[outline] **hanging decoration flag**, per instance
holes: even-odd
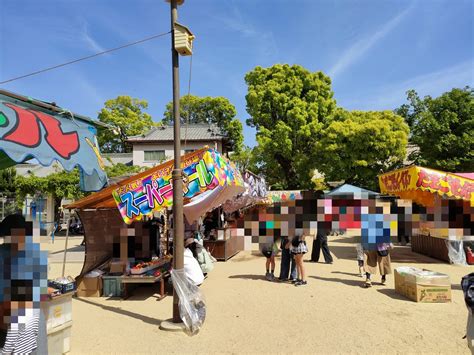
[[[172,206],[173,200],[172,173],[174,166],[168,162],[159,167],[153,168],[149,175],[142,176],[138,179],[116,188],[112,193],[115,201],[124,221],[128,224],[136,220],[140,220],[144,217],[162,209]],[[183,198],[189,199],[206,191],[213,190],[219,186],[244,186],[242,176],[233,163],[213,149],[206,149],[184,158],[183,165],[184,184],[183,189]]]
[[[107,181],[104,165],[97,143],[95,127],[98,123],[79,115],[75,115],[69,111],[59,112],[44,107],[44,103],[5,91],[0,90],[0,169],[4,168],[33,159],[43,166],[49,166],[55,161],[59,162],[67,172],[79,166],[81,187],[82,191],[97,191],[104,187]]]

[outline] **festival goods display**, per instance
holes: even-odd
[[[130,273],[133,275],[138,275],[146,273],[150,271],[158,268],[164,265],[169,262],[170,258],[167,256],[164,258],[160,259],[152,260],[148,262],[143,262],[139,263],[130,269]],[[158,270],[153,272],[153,276],[160,276],[158,275],[154,275],[158,272],[162,273]]]
[[[433,206],[435,203],[435,195],[445,197],[470,201],[471,205],[474,205],[474,180],[470,179],[467,175],[463,176],[452,173],[448,173],[416,166],[409,167],[393,171],[379,176],[379,182],[382,193],[394,195],[404,199],[409,199],[426,206]]]
[[[244,207],[250,206],[264,200],[267,195],[267,190],[266,186],[265,179],[254,174],[248,171],[243,173],[243,177],[245,184],[245,192],[241,194],[235,198],[227,201],[223,206],[223,208],[226,213],[230,213],[238,210]]]
[[[165,163],[162,169],[153,169],[153,172],[147,175],[143,175],[138,179],[116,188],[112,193],[115,201],[123,219],[127,224],[151,214],[156,211],[172,206],[173,200],[172,176],[173,164]],[[244,182],[240,173],[234,164],[212,149],[206,149],[183,160],[183,170],[184,178],[183,195],[185,199],[189,199],[206,191],[213,190],[219,186],[243,186]]]

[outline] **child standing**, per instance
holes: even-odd
[[[308,251],[304,237],[305,236],[295,236],[292,241],[291,249],[292,255],[294,253],[297,270],[298,277],[296,283],[295,281],[295,286],[302,286],[307,285],[307,281],[305,279],[305,270],[304,266],[303,259],[304,254]]]
[[[359,273],[362,278],[365,276],[364,265],[364,252],[363,247],[361,243],[356,243],[357,258],[359,270]]]
[[[273,244],[268,244],[264,245],[262,249],[262,253],[266,258],[266,273],[265,278],[269,281],[274,281],[275,277],[274,278],[275,262],[275,257],[279,251],[278,240],[274,240]]]

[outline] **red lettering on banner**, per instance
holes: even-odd
[[[431,189],[442,193],[447,194],[451,193],[454,197],[463,199],[470,200],[471,194],[474,190],[474,184],[470,182],[466,181],[462,184],[462,180],[453,176],[449,175],[446,177],[439,176],[438,174],[431,174],[421,169],[418,174],[418,179],[416,183],[416,187],[422,187]],[[447,186],[444,186],[440,183],[444,181]]]
[[[411,177],[408,170],[407,170],[399,172],[395,172],[389,175],[383,176],[381,177],[383,183],[386,187],[388,191],[399,191],[401,186],[402,187],[406,190],[410,183]]]

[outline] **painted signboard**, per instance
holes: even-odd
[[[145,216],[149,215],[156,211],[172,206],[173,200],[172,173],[173,165],[164,163],[162,169],[154,169],[152,173],[115,189],[112,194],[124,221],[129,224],[135,220],[140,220]],[[235,165],[216,151],[212,149],[202,151],[198,154],[191,155],[183,161],[183,172],[184,176],[183,197],[189,199],[206,191],[212,190],[219,186],[243,186],[244,184],[242,177]]]

